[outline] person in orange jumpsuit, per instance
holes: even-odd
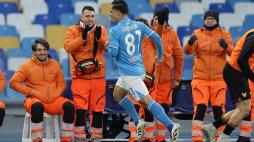
[[[53,59],[49,57],[48,51],[50,47],[47,41],[43,39],[36,39],[32,46],[32,52],[33,54],[31,59],[20,65],[20,66],[14,74],[10,80],[10,87],[18,92],[23,93],[26,97],[24,102],[24,106],[26,110],[31,116],[31,136],[34,141],[42,141],[43,129],[43,117],[44,111],[50,115],[63,115],[61,133],[61,142],[68,142],[72,140],[73,133],[74,119],[74,115],[75,111],[74,104],[69,100],[61,96],[64,90],[66,84],[62,70],[59,63]]]
[[[142,50],[143,62],[147,73],[147,77],[149,76],[154,78],[151,80],[144,80],[145,83],[149,90],[149,92],[152,98],[155,99],[156,93],[156,89],[154,84],[156,83],[156,74],[155,69],[156,64],[155,63],[156,49],[154,46],[153,41],[149,38],[144,38],[142,41]],[[134,104],[137,112],[143,117],[146,123],[146,127],[145,132],[143,139],[143,141],[154,141],[154,119],[152,114],[137,101],[134,99],[130,98]],[[130,119],[129,126],[129,130],[131,133],[129,141],[132,142],[136,141],[137,137],[136,131],[136,127],[132,119]],[[138,21],[142,22],[148,26],[149,26],[149,24],[147,20],[142,18],[137,18],[136,21]]]
[[[204,27],[195,30],[192,34],[187,44],[185,45],[184,50],[185,54],[189,55],[194,54],[193,79],[191,83],[192,87],[192,94],[194,103],[194,114],[192,122],[192,140],[195,142],[202,142],[203,140],[202,131],[201,131],[205,115],[208,105],[209,101],[210,101],[215,120],[221,117],[225,110],[226,90],[226,84],[223,79],[223,68],[226,63],[226,55],[230,55],[233,49],[233,45],[232,40],[230,33],[223,29],[219,25],[219,13],[215,11],[207,11],[204,16]],[[219,136],[219,132],[218,130],[217,136]]]
[[[249,115],[242,120],[240,126],[239,125],[240,134],[237,141],[235,142],[251,142],[251,134],[253,125],[254,117],[254,96],[252,95],[251,94],[251,111]],[[254,83],[249,80],[248,83],[249,81],[249,86],[251,93],[252,94],[253,94],[254,92]],[[254,65],[252,65],[252,72],[254,69]]]
[[[156,100],[164,109],[166,113],[169,113],[169,109],[172,104],[172,95],[173,88],[174,88],[178,86],[181,79],[183,66],[183,60],[184,56],[180,42],[176,32],[169,24],[168,21],[168,16],[169,12],[168,8],[165,7],[154,13],[154,16],[152,20],[152,26],[159,35],[161,36],[162,40],[164,55],[164,61],[160,63],[156,66],[157,79],[156,90]],[[157,121],[157,129],[156,140],[159,142],[161,141],[165,141],[166,135],[166,127],[159,121]]]
[[[76,140],[85,140],[86,138],[85,127],[86,121],[85,119],[87,111],[90,110],[92,114],[91,120],[92,120],[90,129],[91,139],[98,139],[102,138],[102,112],[104,111],[106,98],[105,97],[106,90],[105,70],[104,51],[106,48],[106,41],[108,41],[108,37],[106,28],[95,23],[95,11],[93,7],[89,6],[85,6],[82,10],[81,18],[77,24],[70,27],[67,32],[65,41],[64,48],[69,55],[70,59],[70,67],[72,78],[72,82],[71,89],[73,94],[73,98],[76,110],[76,115],[75,128],[74,136]]]
[[[236,46],[231,54],[231,56],[224,68],[223,72],[223,76],[228,88],[230,92],[231,98],[236,105],[236,109],[230,111],[224,114],[218,119],[211,123],[203,126],[202,129],[204,133],[208,137],[212,137],[217,129],[222,126],[226,124],[225,128],[220,136],[217,141],[220,142],[230,142],[230,135],[232,132],[244,118],[248,116],[251,110],[251,95],[248,80],[250,80],[253,84],[254,80],[254,74],[251,69],[251,67],[254,63],[254,29],[251,29],[244,34],[239,40],[236,45]]]
[[[5,115],[5,103],[1,101],[0,102],[0,126],[2,126]],[[6,82],[3,72],[0,70],[0,93],[2,93],[4,91]]]

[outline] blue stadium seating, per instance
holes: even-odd
[[[16,90],[11,89],[9,85],[6,85],[6,97],[13,99],[24,99],[25,97],[26,96],[22,94],[15,91]],[[7,84],[9,84],[9,82],[14,73],[14,71],[8,71],[6,75]]]
[[[12,13],[18,13],[19,12],[17,4],[13,2],[0,2],[0,13],[4,14],[6,18],[6,16],[7,14]]]
[[[71,26],[77,23],[80,18],[80,15],[78,15],[67,13],[69,14],[62,14],[60,17],[60,24],[63,25],[67,26]]]
[[[62,95],[64,97],[70,99],[68,100],[73,100],[73,97],[71,89],[71,81],[72,81],[70,77],[69,78],[65,78],[66,82],[66,86],[64,91]]]
[[[65,77],[70,77],[71,76],[70,73],[70,66],[69,59],[63,59],[62,63],[61,61],[60,63]]]
[[[56,49],[52,48],[50,48],[48,52],[49,55],[54,59],[58,61],[59,61],[59,57],[57,53]]]
[[[245,29],[250,29],[254,27],[254,15],[246,15],[244,20],[243,27],[245,27]]]
[[[193,56],[191,55],[186,55],[185,53],[184,58],[184,62],[182,76],[182,80],[192,80],[193,76],[193,69],[192,71],[193,67],[193,63],[194,65],[193,60]]]
[[[6,56],[4,51],[1,47],[0,49],[0,70],[4,72],[7,70],[6,60]]]
[[[195,14],[197,15],[193,15],[192,17],[190,26],[195,27],[203,27],[204,23],[204,15],[200,14]]]
[[[235,44],[237,40],[246,32],[244,28],[241,26],[233,26],[235,27],[230,27],[229,31],[231,34],[232,40]]]
[[[251,0],[227,0],[226,3],[229,3],[227,4],[231,5],[232,8],[234,8],[235,3],[244,2],[251,2]]]
[[[128,5],[130,10],[129,13],[134,15],[136,19],[137,18],[138,18],[140,14],[145,12],[149,12],[153,11],[153,9],[151,5],[149,4],[147,0],[139,0],[134,2],[131,0],[127,0]]]
[[[179,26],[177,29],[178,36],[180,41],[181,41],[182,44],[183,42],[184,35],[185,36],[191,35],[194,30],[198,28],[199,27],[195,27],[189,26],[191,27],[187,26]]]
[[[68,13],[74,13],[74,9],[70,1],[66,0],[48,0],[47,2],[46,0],[49,10],[49,12],[50,14],[55,16],[56,17],[60,17],[61,14]]]
[[[179,13],[180,11],[176,3],[172,2],[173,3],[157,3],[155,6],[155,10],[158,10],[164,7],[168,7],[168,8],[171,14],[172,13]]]
[[[26,38],[22,39],[21,43],[21,47],[22,49],[27,51],[32,52],[32,46],[34,42],[37,38],[36,38],[30,37],[32,38]]]
[[[36,15],[34,22],[34,24],[41,24],[44,28],[45,30],[46,26],[51,25],[58,25],[59,23],[59,19],[53,15],[49,15],[41,14],[40,15]]]
[[[210,3],[209,10],[219,11],[217,12],[222,13],[233,13],[234,11],[232,7],[230,6],[232,5],[230,5],[226,3],[227,4],[221,3],[212,3],[211,5]]]
[[[18,33],[15,27],[16,26],[4,25],[0,25],[0,36],[7,36],[5,37],[12,36],[18,36]]]

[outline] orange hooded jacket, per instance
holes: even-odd
[[[51,102],[60,96],[61,96],[64,90],[66,82],[65,83],[64,75],[58,62],[53,59],[49,58],[48,61],[44,62],[39,61],[34,55],[31,59],[22,64],[12,77],[10,81],[10,87],[15,90],[23,94],[27,97],[34,97],[45,103],[49,103]]]
[[[184,56],[180,42],[176,32],[172,27],[166,27],[162,25],[158,24],[156,31],[161,37],[162,38],[162,42],[164,54],[164,58],[163,62],[158,64],[156,68],[157,76],[158,83],[162,83],[174,80],[180,81],[181,80],[183,64],[183,60]],[[172,71],[172,69],[174,69],[173,73]],[[174,71],[174,75],[171,74],[173,74]]]
[[[67,32],[66,37],[64,44],[64,48],[69,55],[70,59],[70,69],[72,77],[73,78],[77,78],[76,76],[76,72],[75,65],[79,62],[85,59],[93,58],[93,52],[92,54],[94,42],[94,33],[96,28],[95,27],[89,31],[87,35],[87,39],[84,41],[82,38],[82,29],[78,26],[80,25],[74,25],[69,28]],[[100,78],[104,78],[105,76],[105,69],[104,52],[105,48],[106,50],[105,42],[108,41],[108,36],[107,31],[105,27],[101,26],[101,36],[99,40],[98,41],[98,49],[95,58],[98,60],[101,65],[101,69],[93,73],[81,76],[81,78],[89,79]],[[74,55],[77,61],[76,63],[72,56]]]
[[[3,92],[4,88],[5,90],[6,81],[4,75],[2,71],[0,71],[0,93]]]
[[[197,37],[197,39],[193,45],[191,46],[187,43],[184,48],[184,50],[185,54],[189,55],[194,53],[194,58],[193,77],[194,79],[205,80],[223,80],[223,74],[222,74],[224,66],[226,62],[226,54],[230,56],[232,51],[234,47],[230,33],[226,31],[221,28],[218,28],[212,31],[207,30],[203,28],[201,28],[196,30],[192,33]],[[229,47],[225,50],[221,47],[220,46],[218,42],[220,39],[224,39],[227,43]]]

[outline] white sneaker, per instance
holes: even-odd
[[[175,123],[174,122],[173,127],[171,131],[170,138],[171,136],[171,142],[177,142],[178,138],[179,138],[180,130],[181,126],[179,125],[181,124]]]
[[[230,137],[227,135],[223,133],[221,135],[217,140],[217,142],[230,142]]]
[[[138,141],[140,142],[142,139],[145,133],[145,122],[141,120],[139,120],[139,122],[137,126],[136,126],[137,140]]]
[[[202,126],[202,131],[204,135],[206,138],[207,142],[212,142],[213,140],[214,134],[215,134],[217,130],[212,123],[211,124],[207,124]]]

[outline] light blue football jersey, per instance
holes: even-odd
[[[109,39],[110,39],[108,48],[108,52],[111,56],[116,58],[116,63],[119,69],[120,75],[133,76],[145,75],[145,69],[143,64],[142,51],[142,38],[146,36],[152,38],[154,41],[155,45],[157,49],[157,56],[160,60],[163,56],[163,50],[162,46],[161,39],[157,33],[156,33],[143,23],[141,22],[130,20],[129,17],[118,22],[118,24],[111,28],[109,32]]]

